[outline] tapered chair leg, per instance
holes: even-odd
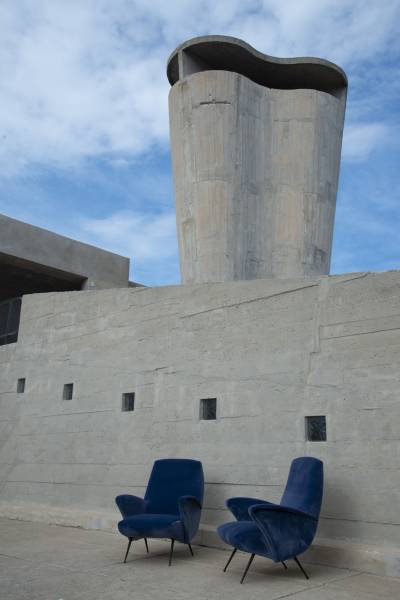
[[[281,561],[281,562],[284,567],[286,571],[288,568],[285,562],[283,561]]]
[[[294,557],[294,559],[297,564],[307,580],[309,579],[309,577],[308,575],[301,564],[297,557]]]
[[[169,566],[171,566],[172,560],[173,551],[174,547],[175,540],[173,539],[171,539],[171,543],[169,559]]]
[[[144,540],[146,548],[147,553],[149,553],[149,549],[148,545],[147,538],[144,538]]]
[[[192,556],[194,556],[194,554],[190,543],[188,543],[188,546]]]
[[[245,578],[251,564],[254,558],[255,554],[253,553],[250,558],[247,565],[243,575],[240,582],[242,584]]]
[[[223,572],[226,572],[227,569],[236,552],[237,552],[237,548],[234,548],[225,566],[223,570]]]
[[[129,538],[128,544],[124,560],[123,562],[126,563],[126,562],[130,548],[131,544],[133,540],[133,538]]]

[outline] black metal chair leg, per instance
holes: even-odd
[[[194,554],[190,543],[188,543],[188,546],[190,550],[192,556],[194,556]]]
[[[309,579],[309,577],[308,575],[301,564],[297,557],[294,557],[294,559],[297,564],[307,580]]]
[[[288,568],[285,562],[283,561],[281,561],[282,564],[287,571]]]
[[[149,549],[148,545],[147,538],[144,538],[144,540],[146,548],[147,553],[149,553]]]
[[[133,540],[133,538],[129,538],[128,545],[126,552],[125,557],[123,562],[126,563],[126,562],[130,548],[131,544]]]
[[[242,584],[245,578],[251,564],[254,558],[255,554],[253,553],[250,558],[247,565],[243,575],[240,582]]]
[[[226,571],[232,559],[237,551],[237,548],[234,548],[225,566],[223,570],[223,572],[227,572]]]
[[[174,547],[175,540],[173,539],[171,539],[171,543],[169,559],[169,566],[171,566],[172,560],[173,551]]]

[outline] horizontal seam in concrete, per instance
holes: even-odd
[[[359,411],[372,411],[390,409],[396,406],[397,407],[399,403],[398,404],[398,401],[383,406],[365,407],[355,407],[354,410]]]
[[[76,415],[92,414],[108,412],[116,412],[112,409],[100,409],[102,410],[86,411],[71,412],[69,413],[65,412],[61,413],[43,414],[33,414],[21,415],[21,417],[40,418],[45,418],[65,416]]]
[[[34,432],[30,433],[15,433],[20,437],[56,435],[62,436],[63,433],[74,434],[88,433],[95,434],[103,434],[108,432],[104,429],[94,429],[92,430],[88,430],[64,432],[59,432],[55,434],[51,433],[38,433]],[[262,443],[266,446],[272,446],[302,443],[308,446],[317,442],[310,442],[302,438],[296,438],[294,439],[280,440],[266,441]],[[337,438],[339,439],[330,440],[320,443],[330,446],[338,444],[350,444],[355,442],[354,438]],[[396,442],[400,441],[400,437],[370,437],[369,440],[360,440],[365,444],[369,442],[381,442],[383,441]],[[180,423],[191,422],[196,422],[192,419],[186,419],[188,420],[174,421],[152,421],[153,424],[159,424],[176,422]],[[219,421],[218,419],[210,421],[214,423]],[[361,464],[369,466],[367,462]],[[256,441],[252,444],[257,444],[260,442]],[[346,467],[346,464],[340,466]],[[150,435],[149,431],[146,435]],[[351,468],[357,468],[356,466]]]
[[[196,105],[194,105],[194,108],[205,105],[215,105],[219,104],[226,105],[231,105],[232,103],[228,101],[221,101],[215,100],[211,100],[209,101],[204,101],[200,102]]]
[[[56,465],[63,466],[61,465],[70,466],[96,466],[107,467],[118,466],[125,467],[129,466],[134,467],[144,467],[148,468],[148,463],[124,463],[120,462],[116,463],[106,463],[86,462],[80,461],[79,463],[75,462],[45,462],[41,461],[33,462],[26,462],[22,461],[17,464],[21,465],[30,466],[41,465],[45,464],[54,466]],[[146,487],[147,483],[145,484],[135,485],[130,487]],[[14,463],[2,462],[3,465],[14,465]]]
[[[90,482],[83,483],[67,481],[60,482],[58,481],[50,481],[28,480],[11,480],[9,479],[4,482],[5,484],[22,483],[28,483],[37,485],[40,484],[62,486],[68,485],[80,487],[84,486],[91,487],[101,487],[114,488],[122,485],[118,483],[114,484],[100,483],[88,483]],[[63,509],[63,505],[55,507],[53,505],[52,508],[58,508]],[[140,485],[136,487],[141,487]],[[67,507],[70,508],[70,505]]]
[[[238,307],[242,305],[258,302],[271,299],[277,297],[284,295],[289,294],[319,286],[319,283],[313,284],[280,292],[267,296],[260,297],[247,300],[240,301],[232,304],[222,305],[205,310],[194,313],[187,314],[179,318],[183,319],[188,318],[199,315],[211,312],[218,310]]]
[[[391,328],[374,330],[363,332],[357,332],[346,334],[334,336],[330,336],[326,337],[322,336],[320,340],[325,341],[332,339],[337,339],[351,337],[355,337],[363,335],[368,335],[377,333],[381,333],[391,331],[399,331],[400,327],[394,327],[396,328]]]
[[[24,437],[43,436],[47,436],[52,435],[61,436],[67,434],[72,434],[93,433],[102,433],[105,431],[103,430],[99,430],[95,431],[89,430],[82,430],[80,431],[72,431],[52,432],[48,432],[40,433],[36,432],[26,433],[17,433],[18,437]]]
[[[216,420],[236,419],[239,418],[259,418],[260,416],[264,416],[262,412],[252,415],[248,415],[244,414],[245,415],[224,416],[218,416]]]
[[[340,321],[331,323],[321,324],[320,327],[322,328],[333,327],[351,324],[356,323],[364,323],[372,321],[381,320],[385,319],[400,318],[400,314],[389,314],[387,315],[380,315],[377,317],[366,318],[362,319],[358,319],[346,321]]]
[[[155,424],[174,423],[178,423],[191,422],[197,420],[194,418],[187,418],[185,419],[171,419],[153,420],[152,422],[155,426]]]
[[[112,467],[116,466],[121,467],[148,467],[148,463],[128,463],[120,462],[116,463],[98,462],[85,462],[81,461],[77,462],[59,462],[38,461],[36,462],[22,461],[17,464],[19,465],[32,466],[45,464],[55,466],[74,466],[72,465],[87,466]],[[213,481],[206,481],[206,485],[231,485],[239,487],[246,487],[250,486],[255,487],[265,487],[269,488],[278,487],[283,487],[287,481],[283,481],[279,483],[269,483],[251,482],[241,483],[228,481],[224,480],[219,482]],[[398,472],[398,466],[390,468],[372,467],[372,468],[380,471],[385,470]],[[240,465],[241,468],[257,468],[259,465]],[[147,483],[141,484],[132,484],[133,487],[145,487]],[[4,461],[2,464],[12,466],[16,463]],[[347,467],[347,465],[340,465],[343,467],[357,469],[357,467]],[[227,464],[227,468],[233,466]]]
[[[352,277],[350,277],[344,280],[338,281],[337,281],[332,282],[336,285],[342,285],[352,281],[365,278],[373,274],[370,272],[366,272],[359,275]],[[334,277],[336,276],[332,276],[330,277]]]

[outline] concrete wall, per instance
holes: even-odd
[[[86,279],[85,288],[90,289],[99,289],[113,287],[128,287],[129,273],[129,259],[93,246],[79,242],[5,216],[0,214],[0,253],[14,258],[20,261],[27,261],[31,266],[38,265],[43,268],[48,268],[51,274],[54,270],[81,277]]]
[[[257,83],[254,79],[267,70],[266,61],[256,69],[245,68],[237,59],[226,65],[226,70],[212,70],[184,51],[180,75],[173,85],[169,95],[171,141],[182,279],[185,284],[273,277],[288,278],[329,274],[347,84],[342,80],[342,94],[338,97],[332,90],[308,89],[295,73],[282,82],[275,80],[271,82],[290,89],[279,89]],[[275,65],[275,71],[279,72],[283,65]]]
[[[259,280],[195,286],[57,293],[24,297],[19,342],[0,348],[0,514],[20,518],[30,518],[94,527],[113,527],[119,517],[113,504],[114,495],[123,491],[143,494],[153,460],[159,457],[194,457],[203,461],[206,478],[206,494],[200,541],[215,544],[214,526],[230,518],[223,505],[230,495],[248,495],[279,501],[292,458],[301,455],[314,455],[324,460],[326,476],[325,493],[318,541],[308,559],[383,573],[400,575],[400,480],[399,469],[400,447],[400,271],[377,274],[359,274],[301,280]],[[326,415],[328,442],[306,442],[304,418],[308,415]],[[199,399],[217,396],[217,421],[199,421]],[[121,393],[134,391],[137,405],[133,413],[121,412]],[[62,400],[63,384],[74,382],[74,398],[70,401]],[[26,377],[26,393],[16,394],[17,378]]]

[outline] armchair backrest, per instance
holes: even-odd
[[[286,487],[281,500],[281,505],[296,509],[308,514],[318,520],[321,507],[323,491],[323,463],[318,459],[311,457],[301,457],[293,460],[291,466]]]
[[[202,505],[204,489],[204,476],[201,462],[189,459],[161,459],[155,461],[152,469],[145,496],[147,503],[147,512],[151,513],[166,514],[179,514],[178,503],[179,497],[187,495],[194,496]]]

